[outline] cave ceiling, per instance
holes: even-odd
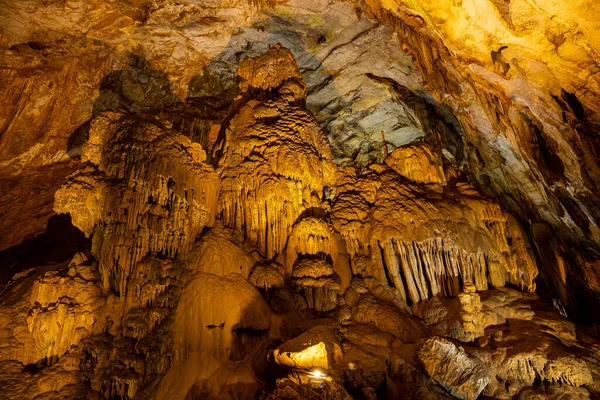
[[[246,398],[240,393],[259,398],[395,398],[408,389],[417,398],[593,398],[600,393],[600,102],[600,3],[592,0],[113,0],[0,0],[0,283],[0,382],[7,387],[6,398]],[[290,369],[314,374],[285,376]],[[314,376],[315,367],[331,376]]]

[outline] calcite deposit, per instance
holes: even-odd
[[[82,152],[81,160],[86,167],[67,178],[67,184],[56,193],[55,210],[60,213],[68,213],[72,216],[73,224],[88,236],[92,236],[92,252],[98,259],[104,289],[113,289],[120,293],[124,293],[133,268],[149,254],[172,259],[178,255],[185,256],[204,227],[213,223],[216,212],[216,201],[219,183],[213,168],[205,163],[206,154],[200,145],[190,141],[187,137],[170,132],[152,121],[134,120],[124,121],[125,115],[108,113],[99,115],[91,122],[88,140]]]
[[[241,103],[222,133],[222,141],[217,145],[218,161],[217,171],[222,183],[219,207],[222,220],[226,225],[243,231],[261,253],[270,258],[282,252],[295,221],[307,210],[320,207],[324,187],[333,183],[334,167],[326,137],[314,119],[301,106],[305,97],[305,88],[295,60],[290,52],[277,45],[258,58],[248,58],[241,63],[236,76],[239,82],[240,92],[238,101]]]
[[[356,0],[222,1],[26,1],[0,2],[0,304],[0,398],[5,399],[477,399],[592,399],[600,396],[600,230],[598,141],[600,102],[597,7],[589,2],[537,1]]]

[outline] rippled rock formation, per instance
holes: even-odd
[[[440,294],[447,296],[456,296],[464,283],[472,283],[480,290],[485,290],[490,285],[498,287],[510,283],[534,290],[533,280],[537,274],[537,269],[520,227],[495,204],[464,183],[442,190],[416,185],[402,181],[394,171],[379,166],[359,174],[355,170],[347,169],[339,179],[332,207],[335,225],[344,239],[357,274],[370,275],[389,280],[403,298],[415,302]]]
[[[225,129],[222,155],[219,159],[217,169],[222,181],[220,200],[221,217],[225,224],[243,231],[262,253],[269,258],[282,252],[295,220],[307,209],[319,208],[324,187],[332,182],[334,169],[326,138],[314,119],[302,108],[305,96],[304,84],[293,56],[288,51],[276,46],[257,59],[248,58],[242,63],[237,73],[240,89],[241,104]]]
[[[0,115],[0,276],[5,284],[0,294],[0,396],[11,399],[400,398],[596,398],[600,393],[600,343],[593,309],[599,304],[597,270],[597,73],[595,27],[588,23],[578,2],[557,18],[557,3],[447,3],[443,0],[388,1],[166,2],[6,2],[0,5],[0,70],[3,107]]]
[[[124,294],[133,267],[150,253],[160,257],[173,258],[186,256],[196,237],[204,227],[213,223],[216,212],[216,200],[219,182],[212,167],[204,163],[206,156],[201,146],[184,136],[171,133],[149,121],[138,120],[124,121],[124,115],[102,114],[91,123],[88,141],[82,150],[82,162],[90,165],[69,177],[66,186],[57,191],[55,206],[57,213],[71,213],[74,224],[88,236],[92,235],[92,253],[101,261],[99,265],[103,286]]]

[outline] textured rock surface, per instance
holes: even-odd
[[[585,2],[544,1],[511,3],[494,1],[464,2],[457,5],[449,1],[428,0],[411,2],[398,0],[386,1],[366,0],[363,10],[394,27],[403,48],[413,59],[415,67],[421,72],[426,90],[437,99],[450,107],[463,128],[463,143],[468,167],[478,184],[529,225],[539,256],[545,263],[543,279],[573,314],[580,315],[585,303],[598,304],[598,212],[597,207],[599,167],[597,155],[600,87],[598,83],[598,27],[589,18],[597,5]],[[563,243],[550,252],[546,251],[546,244],[556,238]],[[559,284],[561,274],[566,277]]]
[[[218,181],[212,167],[204,163],[206,155],[201,146],[184,136],[171,133],[153,123],[139,120],[125,121],[122,114],[101,114],[92,121],[88,141],[82,150],[82,161],[90,165],[66,179],[68,183],[56,193],[55,210],[60,213],[70,213],[74,224],[88,236],[93,235],[92,253],[100,260],[100,271],[104,288],[124,292],[133,267],[149,254],[170,258],[185,258],[195,239],[205,226],[212,225],[215,218]]]
[[[464,291],[458,294],[458,298],[461,304],[460,318],[463,330],[455,338],[459,340],[467,342],[472,341],[478,337],[483,336],[485,327],[484,322],[484,314],[482,311],[482,306],[480,296],[475,292],[476,290],[475,286],[471,284],[466,284],[463,289]]]
[[[304,101],[305,88],[295,60],[289,51],[276,45],[258,58],[249,58],[241,64],[237,74],[240,84],[240,106],[225,128],[217,170],[221,178],[222,186],[219,205],[222,220],[227,225],[240,230],[254,243],[261,253],[270,258],[282,252],[295,220],[307,209],[319,208],[324,187],[332,182],[334,170],[327,140],[316,122],[301,106]],[[279,74],[271,73],[276,68]]]
[[[308,370],[319,368],[326,370],[336,362],[339,362],[342,354],[340,342],[331,328],[323,326],[316,326],[299,336],[283,344],[273,351],[270,355],[275,363],[301,369]]]
[[[353,4],[293,1],[271,8],[263,2],[205,3],[154,2],[101,4],[3,3],[2,68],[6,104],[2,134],[2,174],[20,182],[19,189],[25,193],[39,192],[39,185],[24,178],[41,166],[49,167],[44,171],[73,170],[77,165],[66,161],[75,155],[92,116],[102,111],[124,108],[134,112],[151,112],[175,123],[176,128],[209,144],[209,132],[216,132],[235,94],[232,78],[241,59],[263,53],[268,46],[281,41],[297,58],[308,87],[308,107],[328,134],[336,161],[366,165],[419,138],[434,144],[437,160],[442,153],[519,217],[545,266],[542,277],[569,311],[580,318],[578,305],[597,302],[598,279],[594,249],[598,244],[597,211],[594,199],[598,194],[598,164],[595,158],[598,92],[593,24],[575,20],[592,14],[580,3],[567,5],[568,14],[557,17],[562,2],[507,5],[489,1],[451,5],[443,1],[426,0],[413,3],[366,1]],[[3,218],[1,248],[7,248],[42,231],[51,214],[49,202],[58,185],[45,180],[42,195]],[[25,210],[40,204],[45,209],[16,233],[11,224],[32,218]],[[553,252],[541,251],[543,243],[554,242]],[[570,284],[560,283],[562,274]]]
[[[443,172],[441,160],[437,159],[427,147],[423,145],[408,145],[395,150],[385,158],[385,163],[399,174],[413,181],[424,183],[434,183],[442,185],[446,185],[446,180]]]
[[[6,398],[188,399],[201,398],[451,398],[595,398],[600,392],[600,348],[597,331],[565,319],[593,322],[598,298],[597,259],[597,91],[596,28],[581,17],[582,3],[558,15],[560,2],[448,2],[444,0],[386,1],[191,2],[145,2],[5,2],[0,5],[0,87],[3,106],[0,117],[0,261],[9,265],[1,275],[7,284],[0,294],[0,385]],[[55,232],[47,223],[55,220],[90,237],[89,242]],[[53,217],[52,209],[70,215]],[[62,250],[51,257],[46,248]]]
[[[533,279],[537,274],[535,263],[525,247],[509,245],[514,241],[515,245],[523,240],[523,233],[512,227],[512,223],[496,204],[483,197],[467,184],[461,183],[440,193],[438,190],[410,184],[401,181],[396,173],[382,166],[358,174],[354,169],[345,169],[339,178],[332,206],[334,224],[344,239],[355,268],[353,272],[357,274],[378,276],[381,280],[389,280],[403,299],[415,302],[440,294],[456,296],[465,282],[474,283],[478,290],[486,290],[490,284],[497,287],[509,282],[533,290]],[[358,259],[364,260],[364,267],[359,267]]]
[[[485,365],[478,360],[466,354],[463,348],[457,347],[452,343],[444,339],[436,337],[432,337],[425,342],[419,352],[419,359],[430,376],[453,395],[461,399],[476,399],[489,383],[490,379]]]

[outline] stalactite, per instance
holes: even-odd
[[[440,193],[437,189],[403,183],[397,179],[397,172],[381,167],[379,172],[369,172],[355,178],[350,174],[342,178],[332,205],[333,224],[345,242],[353,265],[354,274],[359,270],[353,264],[365,257],[370,260],[366,270],[359,273],[371,275],[389,283],[397,289],[400,296],[407,301],[418,302],[440,294],[444,296],[457,296],[465,283],[472,283],[478,291],[486,290],[491,286],[499,287],[511,282],[533,291],[533,279],[537,274],[537,269],[530,253],[523,233],[517,222],[511,219],[495,204],[479,195],[472,187],[462,184],[453,189],[449,188]],[[375,195],[367,197],[353,188],[370,187]]]
[[[271,258],[283,252],[287,239],[297,218],[307,209],[320,206],[323,188],[333,180],[333,164],[327,139],[313,118],[297,104],[302,103],[305,97],[305,88],[296,62],[289,51],[276,45],[261,57],[245,59],[239,66],[237,73],[241,93],[234,114],[225,130],[225,140],[216,146],[223,151],[217,169],[223,183],[219,203],[221,218],[226,225],[240,230],[253,242],[263,255]]]
[[[124,294],[127,288],[127,281],[136,265],[149,254],[164,258],[184,258],[203,227],[213,223],[215,215],[218,180],[211,167],[204,163],[205,154],[201,147],[184,136],[171,133],[150,122],[125,119],[122,114],[101,114],[92,122],[89,139],[82,152],[82,160],[90,164],[72,175],[56,195],[55,210],[60,213],[70,213],[74,224],[88,236],[92,235],[93,253],[98,258],[104,288]]]
[[[410,300],[414,302],[428,299],[441,293],[445,296],[456,296],[461,288],[455,282],[475,284],[478,290],[488,290],[488,265],[484,251],[470,253],[458,247],[451,239],[435,238],[429,239],[419,242],[414,241],[406,242],[399,238],[390,238],[388,242],[378,243],[384,255],[384,265],[394,285],[406,300],[406,291]]]
[[[332,266],[327,262],[321,259],[311,259],[303,259],[294,267],[293,274],[293,283],[302,294],[309,308],[319,311],[329,311],[333,309],[337,306],[337,296],[340,291],[340,278],[333,270]]]

